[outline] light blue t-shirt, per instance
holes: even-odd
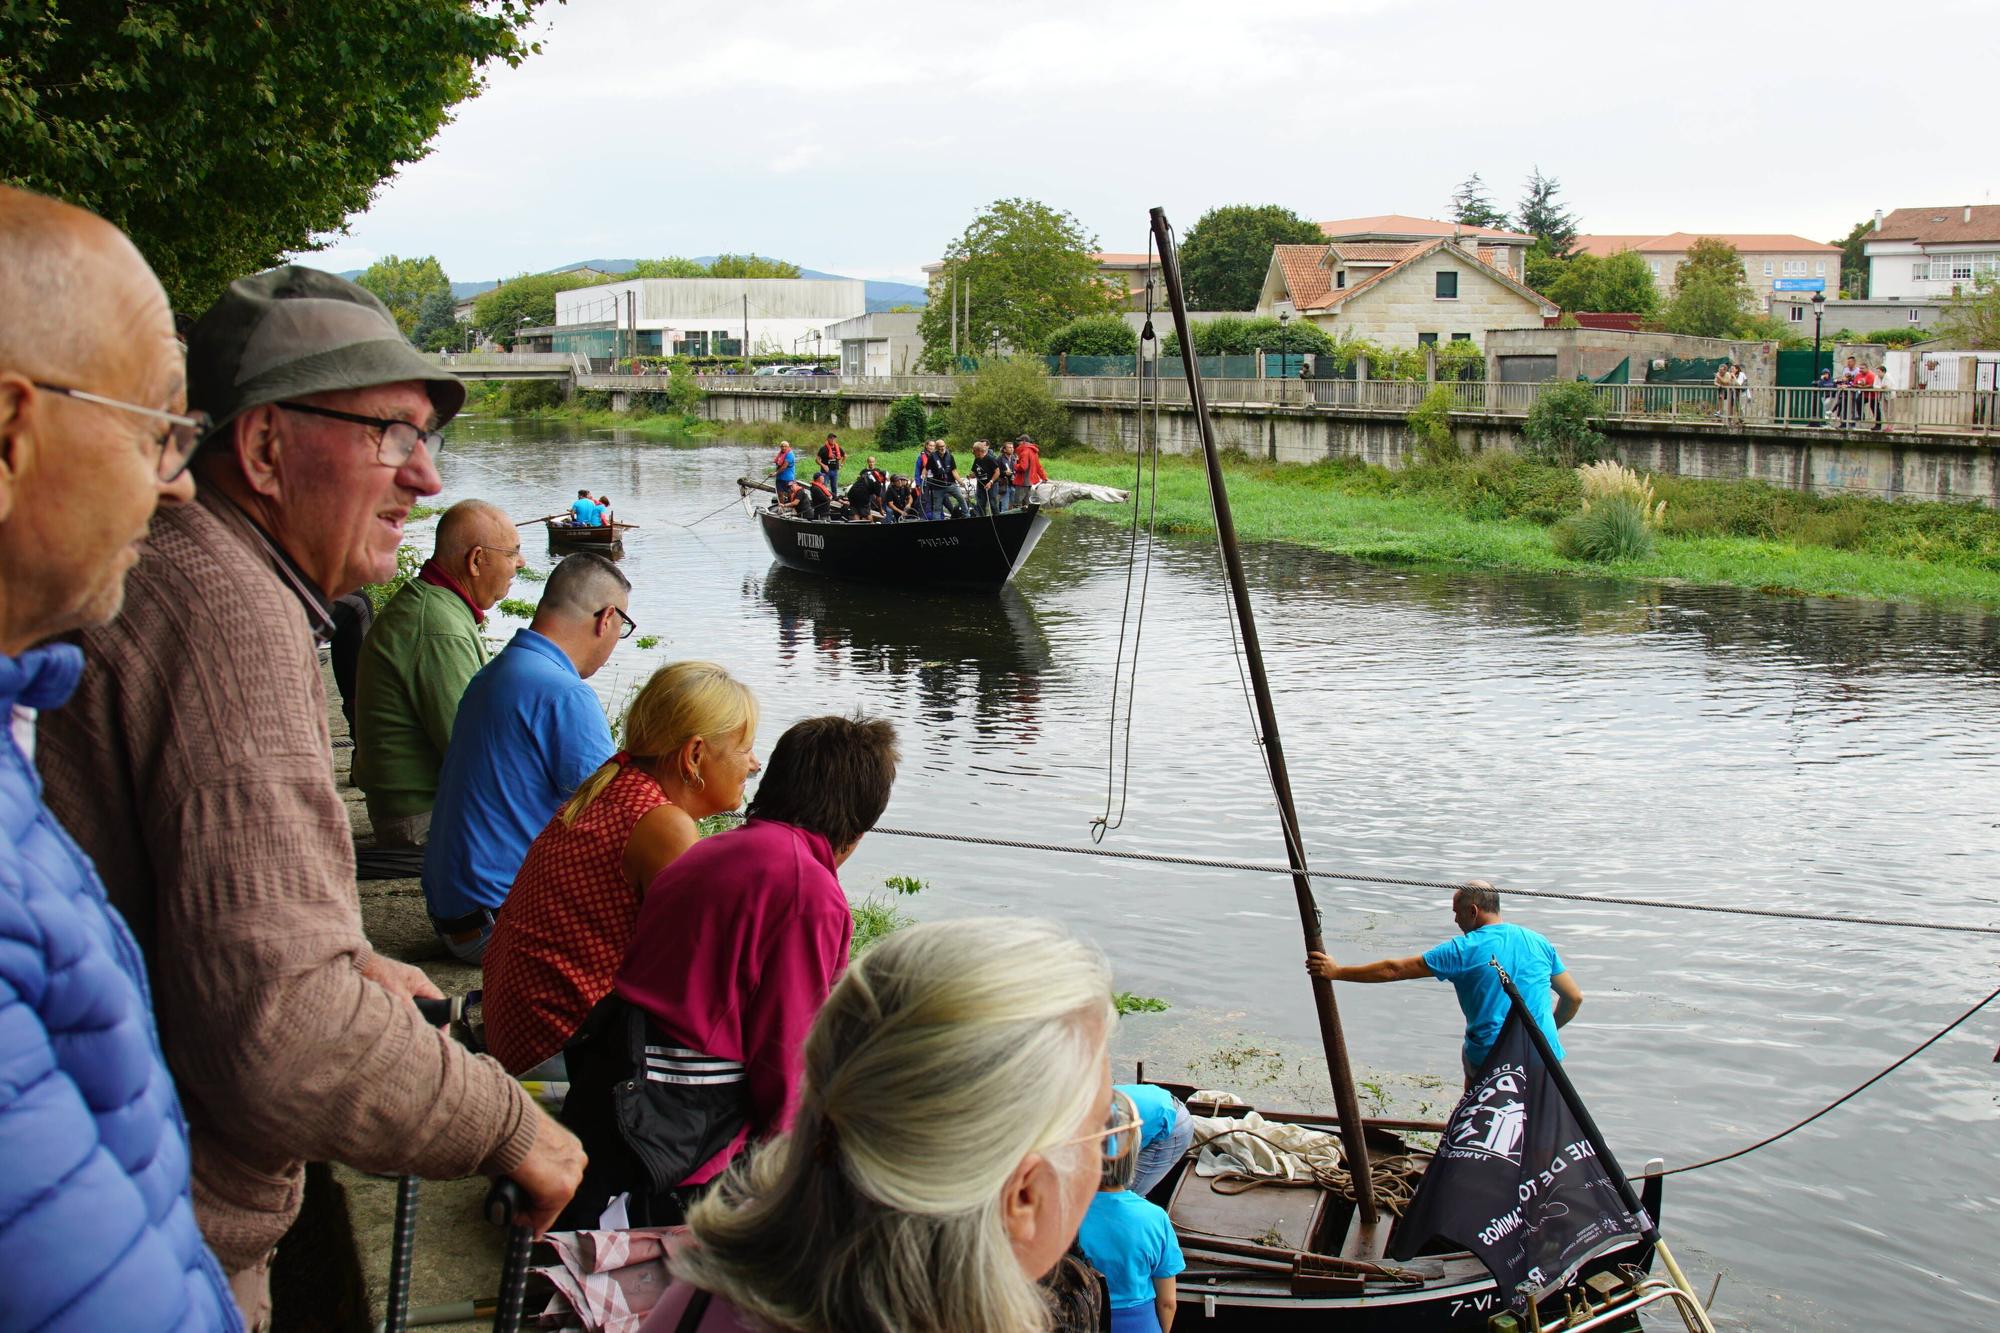
[[[1558,1059],[1564,1054],[1553,1018],[1551,979],[1567,970],[1552,944],[1545,937],[1510,922],[1489,924],[1440,944],[1423,955],[1424,963],[1439,980],[1453,984],[1467,1024],[1463,1047],[1464,1058],[1476,1069],[1499,1036],[1511,1006],[1490,961],[1497,959],[1514,982]]]
[[[580,496],[571,506],[571,514],[578,526],[599,526],[602,522],[602,509],[593,500]]]
[[[470,681],[461,699],[440,775],[421,878],[429,914],[447,920],[502,906],[531,844],[581,782],[616,751],[601,702],[559,646],[532,629],[524,629]]]
[[[773,482],[782,489],[785,484],[796,480],[796,452],[788,448],[783,448],[775,457],[776,469]]]
[[[1167,1211],[1130,1191],[1100,1192],[1094,1197],[1077,1237],[1087,1259],[1107,1279],[1110,1305],[1114,1310],[1155,1302],[1154,1280],[1178,1275],[1186,1266]]]
[[[1132,1084],[1128,1085],[1114,1085],[1114,1091],[1122,1093],[1132,1100],[1140,1120],[1140,1141],[1142,1146],[1149,1144],[1173,1131],[1177,1116],[1174,1098],[1166,1089],[1152,1084]]]

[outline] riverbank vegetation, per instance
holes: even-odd
[[[1237,527],[1247,539],[1292,542],[1379,563],[1457,565],[1745,587],[1783,593],[1974,604],[2000,610],[2000,514],[1977,504],[1899,503],[1853,497],[1814,496],[1754,482],[1698,480],[1667,476],[1650,478],[1657,522],[1645,526],[1653,551],[1598,561],[1560,553],[1552,529],[1583,510],[1583,481],[1574,469],[1493,452],[1392,470],[1350,458],[1296,466],[1231,455],[1226,464]],[[1159,463],[1160,527],[1167,532],[1212,533],[1204,470],[1196,457],[1169,457]],[[1051,469],[1062,478],[1125,487],[1133,484],[1135,460],[1130,456],[1067,449]],[[1093,514],[1131,513],[1098,506]]]

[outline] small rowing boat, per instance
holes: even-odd
[[[622,532],[636,525],[621,523],[598,525],[579,525],[547,520],[545,524],[551,549],[568,551],[587,551],[612,555],[622,548]]]

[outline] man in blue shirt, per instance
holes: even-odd
[[[1140,1121],[1140,1145],[1132,1192],[1142,1197],[1149,1195],[1153,1189],[1186,1154],[1193,1143],[1191,1120],[1186,1106],[1163,1087],[1144,1083],[1114,1085],[1114,1091],[1123,1094],[1132,1102]]]
[[[570,507],[571,522],[573,526],[593,527],[601,525],[602,520],[600,508],[592,498],[588,489],[580,489],[577,498]]]
[[[598,554],[578,553],[565,558],[550,575],[532,623],[472,678],[462,697],[442,766],[421,882],[434,929],[451,954],[476,966],[481,960],[498,911],[532,842],[578,786],[616,751],[602,705],[586,680],[605,664],[617,642],[636,627],[627,613],[630,583],[612,562]]]
[[[1540,934],[1501,920],[1499,894],[1488,881],[1472,880],[1453,894],[1452,911],[1461,935],[1417,956],[1343,967],[1324,953],[1309,953],[1307,971],[1330,980],[1374,983],[1430,977],[1453,984],[1467,1023],[1461,1058],[1468,1088],[1500,1032],[1509,1011],[1509,1001],[1490,963],[1497,960],[1511,977],[1558,1059],[1564,1055],[1556,1030],[1570,1022],[1580,1007],[1584,996],[1551,943]]]

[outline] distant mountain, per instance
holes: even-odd
[[[921,307],[927,303],[927,287],[921,283],[865,279],[865,308],[870,313],[887,311],[898,305],[911,305]],[[544,272],[553,273],[588,267],[604,273],[622,274],[630,271],[638,261],[631,259],[590,259],[555,267]],[[499,285],[497,281],[451,282],[453,298],[460,301],[479,295]],[[801,278],[846,280],[844,276],[801,267]],[[364,270],[347,270],[337,275],[351,281],[358,279]],[[715,256],[702,256],[695,260],[700,263],[712,262]]]

